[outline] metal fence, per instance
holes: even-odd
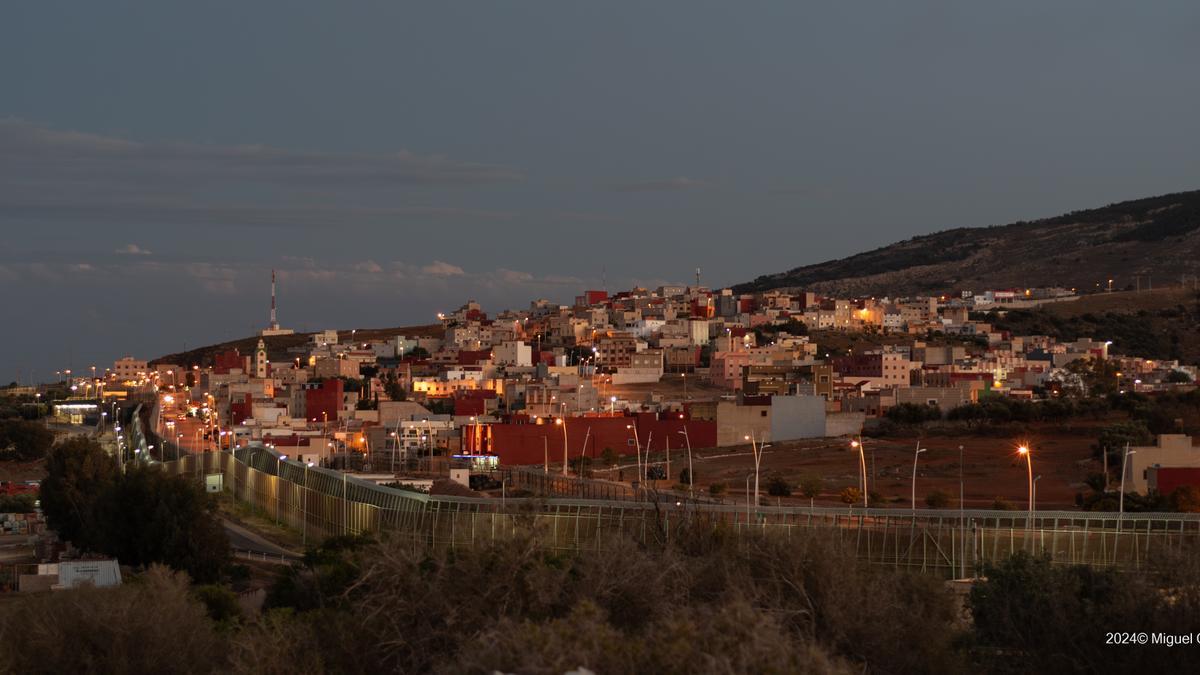
[[[548,549],[599,550],[615,540],[629,538],[645,543],[669,540],[697,527],[719,530],[739,538],[758,536],[793,537],[815,529],[834,533],[869,563],[953,576],[972,574],[981,563],[997,562],[1019,551],[1048,555],[1054,562],[1137,569],[1153,565],[1158,554],[1200,545],[1200,514],[1148,513],[1124,514],[1046,511],[1038,513],[971,510],[924,510],[718,505],[671,499],[654,501],[563,498],[506,499],[438,496],[380,486],[342,473],[285,460],[269,449],[255,444],[230,453],[195,454],[166,464],[178,472],[217,473],[234,496],[297,530],[307,526],[310,537],[386,532],[425,546],[460,547],[484,544],[519,533],[532,534]]]

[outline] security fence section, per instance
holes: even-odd
[[[240,500],[296,529],[306,528],[309,539],[345,534],[386,533],[426,545],[450,547],[473,546],[522,532],[538,537],[546,548],[569,550],[598,550],[617,540],[629,537],[641,542],[666,541],[695,526],[720,529],[735,537],[793,537],[815,529],[834,533],[868,562],[955,577],[970,575],[983,563],[999,561],[1018,551],[1049,555],[1053,562],[1138,569],[1154,564],[1157,556],[1200,544],[1200,514],[1149,513],[1125,514],[1044,511],[920,510],[763,506],[711,504],[675,499],[583,499],[554,497],[555,493],[576,491],[580,486],[554,485],[540,498],[483,498],[438,496],[378,485],[339,472],[292,461],[263,446],[254,444],[229,453],[194,454],[166,464],[170,470],[202,476],[219,472],[224,488]],[[515,471],[509,478],[529,486],[534,480]]]

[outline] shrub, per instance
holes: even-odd
[[[933,490],[926,495],[925,499],[925,503],[929,508],[936,509],[940,509],[948,507],[951,503],[952,499],[950,495],[944,491],[940,490]]]
[[[725,483],[721,482],[715,482],[709,485],[709,491],[710,495],[714,496],[718,496],[722,494],[726,491],[726,487]]]
[[[850,486],[845,488],[839,493],[839,497],[843,503],[851,505],[861,503],[862,499],[862,494],[860,489],[856,487]]]
[[[770,477],[767,482],[767,490],[769,495],[779,497],[791,496],[792,492],[791,485],[780,475],[777,474]]]

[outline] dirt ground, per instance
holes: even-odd
[[[1017,439],[974,436],[936,436],[920,439],[920,447],[928,449],[919,456],[916,487],[918,507],[924,508],[924,496],[936,489],[950,494],[952,506],[957,506],[959,490],[959,448],[961,444],[965,508],[990,508],[998,496],[1009,501],[1015,508],[1024,509],[1028,503],[1028,474],[1025,460],[1015,449],[1023,443],[1033,448],[1032,461],[1033,475],[1042,477],[1037,484],[1037,506],[1041,509],[1075,509],[1075,493],[1088,491],[1084,481],[1089,474],[1101,471],[1099,460],[1093,460],[1091,447],[1104,421],[1091,421],[1065,425],[1031,425],[1026,435]],[[840,505],[839,493],[843,488],[858,485],[858,453],[849,446],[850,439],[822,439],[812,441],[772,444],[764,451],[760,469],[760,495],[765,496],[767,478],[778,473],[794,486],[806,475],[817,475],[825,484],[817,504]],[[870,487],[884,496],[887,505],[907,509],[911,503],[913,459],[917,438],[866,439],[865,456]],[[693,457],[697,486],[704,488],[718,482],[726,484],[725,500],[735,502],[745,500],[747,476],[753,484],[753,459],[749,446],[697,451]],[[674,476],[687,465],[684,453],[672,451],[671,471]],[[797,496],[769,500],[794,505],[807,505],[808,499]],[[658,462],[665,458],[655,454],[651,461]]]

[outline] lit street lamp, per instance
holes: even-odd
[[[277,502],[276,513],[277,526],[280,522],[280,513],[281,497],[280,493],[281,465],[282,461],[287,459],[287,455],[277,455],[276,491]]]
[[[563,435],[563,442],[564,462],[562,472],[565,478],[568,474],[568,464],[569,460],[567,430],[564,418],[560,417],[555,420],[555,425],[562,427]]]
[[[754,474],[754,502],[757,507],[759,496],[759,482],[761,458],[764,450],[771,445],[768,444],[756,443],[754,437],[750,435],[743,437],[751,442],[755,469]]]
[[[307,486],[308,470],[315,464],[311,461],[305,462],[304,481],[304,492],[302,498],[302,548],[306,549],[307,535],[307,500],[308,502]]]
[[[860,435],[856,440],[851,441],[851,447],[857,450],[860,458],[860,466],[863,506],[865,509],[868,505],[866,470],[865,457],[863,449],[863,442]]]
[[[1031,451],[1029,447],[1023,445],[1018,448],[1018,453],[1024,456],[1027,461],[1028,485],[1029,509],[1030,523],[1033,516],[1035,506],[1033,496],[1033,478],[1031,460]]]

